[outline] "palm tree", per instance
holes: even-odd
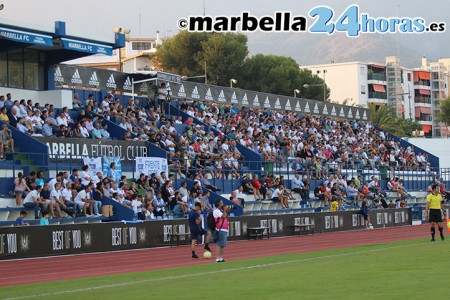
[[[402,123],[402,119],[397,117],[393,109],[387,105],[383,105],[378,107],[373,103],[368,103],[368,107],[370,110],[370,119],[373,123],[381,128],[386,131],[398,136],[403,136],[405,133],[403,129]]]

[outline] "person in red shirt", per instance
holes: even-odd
[[[263,200],[261,196],[261,194],[260,190],[262,186],[261,182],[258,179],[258,175],[254,175],[253,177],[252,184],[253,189],[253,193],[255,197],[255,200]]]

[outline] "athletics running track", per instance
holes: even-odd
[[[27,259],[4,261],[0,261],[0,286],[4,286],[24,284],[117,274],[142,271],[163,269],[200,264],[215,263],[215,259],[192,259],[190,247],[186,246],[175,248],[158,248],[113,252]],[[429,237],[429,224],[419,226],[408,226],[369,230],[365,230],[329,233],[258,240],[230,242],[225,250],[225,260],[237,260],[270,256],[281,254],[300,253],[343,248],[355,246],[377,244],[417,238]],[[197,252],[200,256],[203,252],[203,246],[197,246]],[[37,271],[46,276],[37,276]],[[210,247],[214,252],[215,244]]]

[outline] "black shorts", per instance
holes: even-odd
[[[429,222],[443,222],[442,218],[442,214],[440,209],[430,209],[429,212]]]
[[[361,212],[362,216],[363,216],[364,220],[368,220],[368,214],[364,212]]]
[[[325,195],[323,194],[319,194],[317,197],[318,199],[323,201],[324,199],[325,201]]]
[[[198,240],[198,237],[206,234],[208,232],[204,229],[202,228],[198,230],[190,230],[191,234],[191,240]]]

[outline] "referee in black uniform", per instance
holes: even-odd
[[[425,218],[429,218],[429,222],[431,226],[431,235],[432,237],[431,242],[435,242],[435,226],[437,223],[440,234],[441,240],[444,240],[443,230],[443,226],[442,213],[445,217],[445,212],[443,206],[443,198],[440,192],[438,184],[432,184],[432,193],[427,196],[426,201],[427,201],[425,213]]]

